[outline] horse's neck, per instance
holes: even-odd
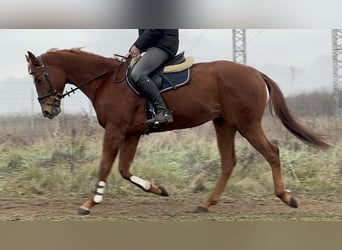
[[[94,92],[101,86],[98,82],[105,77],[96,77],[98,76],[114,67],[115,67],[115,62],[107,58],[98,57],[93,55],[76,54],[70,53],[61,54],[58,58],[56,56],[57,64],[62,68],[63,68],[67,76],[67,81],[77,87],[80,87],[82,91],[86,95],[91,99],[92,99]],[[96,80],[97,84],[94,83]]]
[[[72,58],[65,60],[68,62],[65,66],[67,74],[69,78],[73,84],[78,85],[105,71],[114,66],[112,62],[108,59],[99,57],[81,55],[72,55]]]

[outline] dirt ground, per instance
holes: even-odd
[[[23,198],[25,197],[0,198],[0,221],[283,221],[287,220],[296,221],[342,221],[342,204],[341,200],[333,197],[296,197],[299,204],[297,209],[291,208],[282,203],[276,198],[271,197],[265,198],[249,198],[245,197],[239,198],[223,198],[219,204],[211,207],[208,213],[193,213],[193,211],[205,196],[201,195],[191,195],[191,197],[150,197],[146,196],[142,197],[128,197],[127,199],[106,197],[106,195],[103,203],[94,207],[89,215],[83,216],[77,215],[77,208],[86,200],[82,198],[44,197]]]

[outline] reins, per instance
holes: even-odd
[[[77,87],[75,88],[71,87],[71,90],[68,91],[61,95],[61,98],[63,98],[67,96],[71,97],[70,96],[70,93],[75,94],[75,90],[76,91],[80,89],[86,85],[98,79],[112,71],[114,70],[112,69],[107,69],[107,70],[88,80],[81,84]]]
[[[114,54],[114,56],[121,57],[121,62],[116,68],[114,75],[113,81],[114,83],[118,83],[123,82],[126,78],[126,76],[122,77],[124,78],[120,80],[116,80],[117,73],[120,71],[123,64],[126,63],[126,69],[128,66],[128,61],[131,59],[124,56],[123,56],[119,54]]]
[[[109,72],[113,71],[113,68],[109,69],[107,69],[107,70],[103,72],[91,79],[81,84],[78,87],[74,88],[70,88],[72,89],[64,93],[61,97],[62,98],[64,98],[66,96],[70,96],[71,92],[72,93],[74,94],[76,90],[80,89],[85,85],[86,85],[95,80],[109,73]],[[126,76],[125,76],[120,80],[116,80],[117,75],[121,69],[123,64],[126,62],[126,64],[128,64],[127,60],[128,58],[124,56],[118,54],[114,54],[114,56],[122,57],[121,62],[115,69],[113,80],[114,83],[118,83],[123,82],[126,78]]]

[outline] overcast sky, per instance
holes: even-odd
[[[332,56],[331,29],[247,29],[247,64],[252,66],[266,73],[278,83],[286,95],[319,89],[332,89]],[[24,56],[28,50],[37,55],[41,54],[52,48],[65,48],[82,47],[86,50],[110,58],[114,53],[125,54],[130,46],[137,36],[137,30],[133,29],[6,29],[0,29],[0,89],[5,83],[20,81],[26,78],[28,82],[27,91],[33,88],[33,83],[27,72],[27,64]],[[187,56],[193,56],[196,62],[219,60],[232,60],[232,29],[180,29],[180,51],[185,51]]]
[[[301,75],[317,71],[316,66],[320,66],[322,75],[319,80],[316,75],[310,79],[308,75],[305,81],[331,81],[331,76],[328,71],[331,67],[331,29],[271,29],[261,30],[253,29],[247,31],[247,64],[270,73],[278,82],[287,81],[286,75],[290,75],[286,68],[294,67],[299,69]],[[137,35],[137,31],[133,29],[98,30],[70,29],[45,30],[37,29],[18,29],[0,29],[0,65],[0,81],[9,77],[20,78],[27,76],[25,54],[28,49],[38,55],[45,52],[51,48],[62,48],[83,47],[88,51],[96,53],[103,56],[110,57],[115,53],[125,54]],[[193,56],[196,62],[217,60],[221,59],[232,60],[232,29],[227,29],[180,29],[180,51],[185,51],[187,55]],[[293,80],[299,80],[299,75]],[[284,75],[278,77],[278,73]]]

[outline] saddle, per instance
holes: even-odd
[[[149,76],[157,86],[161,93],[170,90],[175,89],[188,83],[190,76],[190,68],[193,64],[193,60],[192,57],[184,58],[184,52],[181,52],[174,57],[169,60],[152,73]],[[140,58],[138,58],[133,60],[128,68],[126,74],[126,81],[128,85],[138,96],[142,97],[142,96],[137,87],[134,81],[131,76],[131,72],[135,64]]]

